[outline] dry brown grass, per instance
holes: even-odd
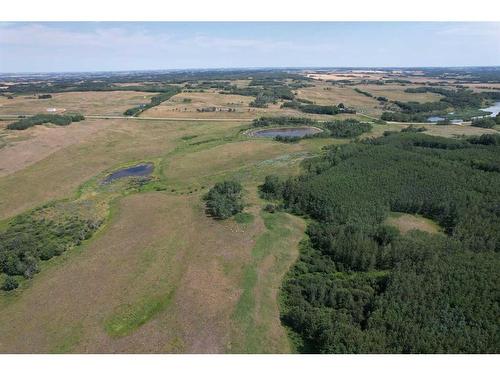
[[[441,232],[442,230],[438,224],[431,220],[418,215],[414,215],[402,213],[392,213],[385,221],[386,224],[396,227],[402,234],[406,234],[408,232],[412,230],[417,230],[427,232],[433,234]]]
[[[56,151],[77,143],[84,142],[95,133],[106,129],[113,125],[113,122],[107,121],[86,121],[67,126],[37,126],[21,131],[14,131],[4,130],[0,131],[6,144],[0,151],[0,177],[8,175],[35,163],[45,158]]]
[[[53,93],[51,99],[36,99],[36,97],[23,95],[14,97],[14,99],[8,99],[0,95],[0,115],[13,115],[22,114],[31,115],[39,113],[49,113],[46,108],[56,108],[58,113],[65,112],[77,112],[89,115],[93,114],[106,115],[122,115],[126,109],[145,103],[149,103],[149,98],[156,94],[131,91],[109,91],[105,92],[79,92]]]

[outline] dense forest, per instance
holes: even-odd
[[[500,135],[488,135],[458,140],[430,136],[417,132],[388,133],[385,137],[328,148],[323,156],[304,162],[304,175],[287,179],[269,175],[261,187],[262,197],[280,202],[284,209],[310,218],[307,240],[302,241],[300,258],[289,273],[282,288],[282,321],[291,328],[298,350],[303,352],[328,353],[492,353],[500,351],[500,332],[498,323],[500,290],[500,190]],[[442,227],[442,233],[433,234],[419,231],[411,231],[403,235],[395,228],[384,223],[390,212],[417,214],[433,220]]]

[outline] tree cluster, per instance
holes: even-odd
[[[67,114],[63,115],[53,114],[38,114],[33,116],[24,118],[21,119],[8,125],[7,124],[7,129],[14,130],[24,130],[28,128],[46,123],[51,123],[55,125],[62,126],[67,126],[73,122],[77,122],[81,121],[85,119],[83,115],[79,114]]]
[[[213,217],[219,219],[226,219],[242,211],[243,210],[242,187],[239,182],[232,180],[229,180],[221,182],[215,184],[204,197],[206,204],[207,213]]]

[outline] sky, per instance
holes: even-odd
[[[412,67],[435,66],[500,66],[500,23],[410,22],[299,22],[264,22],[242,23],[207,22],[190,23],[182,22],[82,22],[22,23],[0,22],[0,73],[27,72],[70,72],[216,68],[287,67]]]

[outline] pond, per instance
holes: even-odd
[[[106,184],[113,182],[114,180],[126,177],[138,177],[149,176],[153,172],[154,166],[152,163],[144,163],[121,169],[114,172],[107,176],[101,183]]]
[[[500,100],[499,102],[495,102],[492,106],[486,108],[482,108],[481,110],[489,112],[491,112],[490,117],[495,117],[500,111]]]
[[[488,117],[495,117],[500,111],[500,101],[496,102],[491,106],[484,108],[479,109],[486,112],[490,113],[483,116],[479,116],[473,117],[473,119],[477,118]],[[432,122],[436,122],[445,120],[445,118],[444,117],[436,116],[432,116],[427,118],[427,121]],[[451,123],[456,124],[460,124],[464,121],[461,119],[453,119]],[[448,115],[453,115],[454,113],[452,112]]]
[[[321,129],[313,127],[291,127],[287,128],[276,128],[253,131],[251,135],[258,137],[273,138],[277,136],[290,137],[304,137],[304,136],[318,133],[323,131]]]

